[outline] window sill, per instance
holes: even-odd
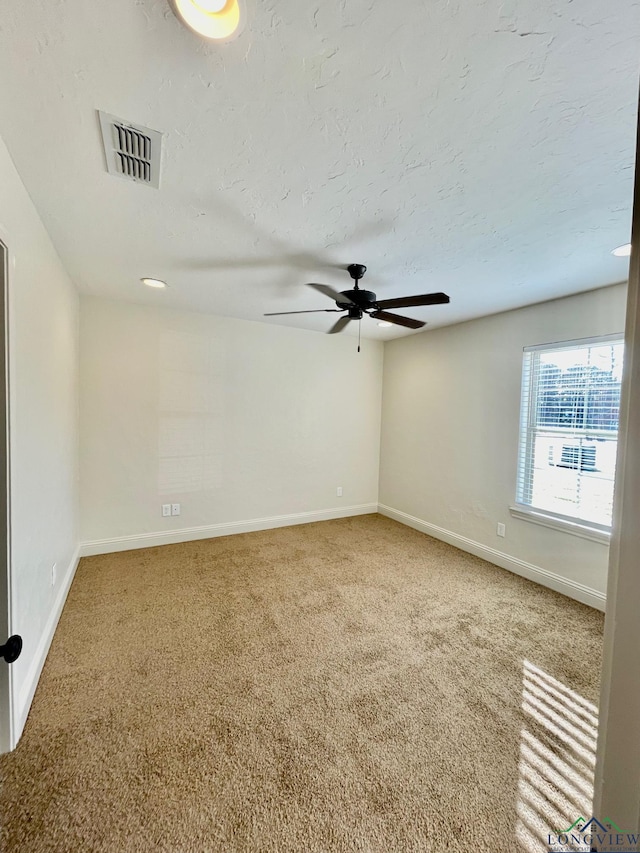
[[[509,508],[512,517],[553,529],[606,545],[610,544],[610,533],[587,525],[572,521],[525,506],[513,506]]]

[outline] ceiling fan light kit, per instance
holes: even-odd
[[[245,21],[244,3],[239,0],[169,0],[171,6],[178,19],[195,33],[207,39],[219,42],[225,42],[234,39],[242,32]]]
[[[355,284],[352,289],[339,292],[327,285],[309,282],[308,285],[333,300],[338,307],[334,309],[312,309],[307,311],[271,312],[263,316],[280,316],[294,314],[326,312],[348,312],[345,316],[340,317],[327,333],[332,334],[343,331],[352,319],[361,321],[364,313],[387,324],[399,325],[411,329],[423,328],[427,323],[415,319],[391,313],[383,309],[392,308],[446,304],[450,302],[449,296],[441,292],[381,300],[377,300],[376,294],[367,290],[360,289],[359,283],[368,268],[362,264],[351,264],[346,268]]]

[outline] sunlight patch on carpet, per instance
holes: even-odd
[[[529,719],[529,725],[521,730],[516,837],[521,848],[529,853],[549,853],[549,833],[555,835],[571,825],[578,817],[592,814],[592,806],[598,722],[598,708],[579,694],[535,665],[525,659],[523,666],[522,710]]]

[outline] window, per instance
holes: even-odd
[[[606,532],[610,529],[614,487],[623,349],[622,336],[616,336],[528,348],[524,351],[520,443],[516,509],[544,514],[558,521]]]

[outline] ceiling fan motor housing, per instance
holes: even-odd
[[[354,303],[362,309],[369,309],[375,307],[376,303],[376,294],[370,291],[357,289],[345,291],[340,292],[352,303]],[[339,308],[345,309],[349,307],[349,303],[345,302],[335,301]]]

